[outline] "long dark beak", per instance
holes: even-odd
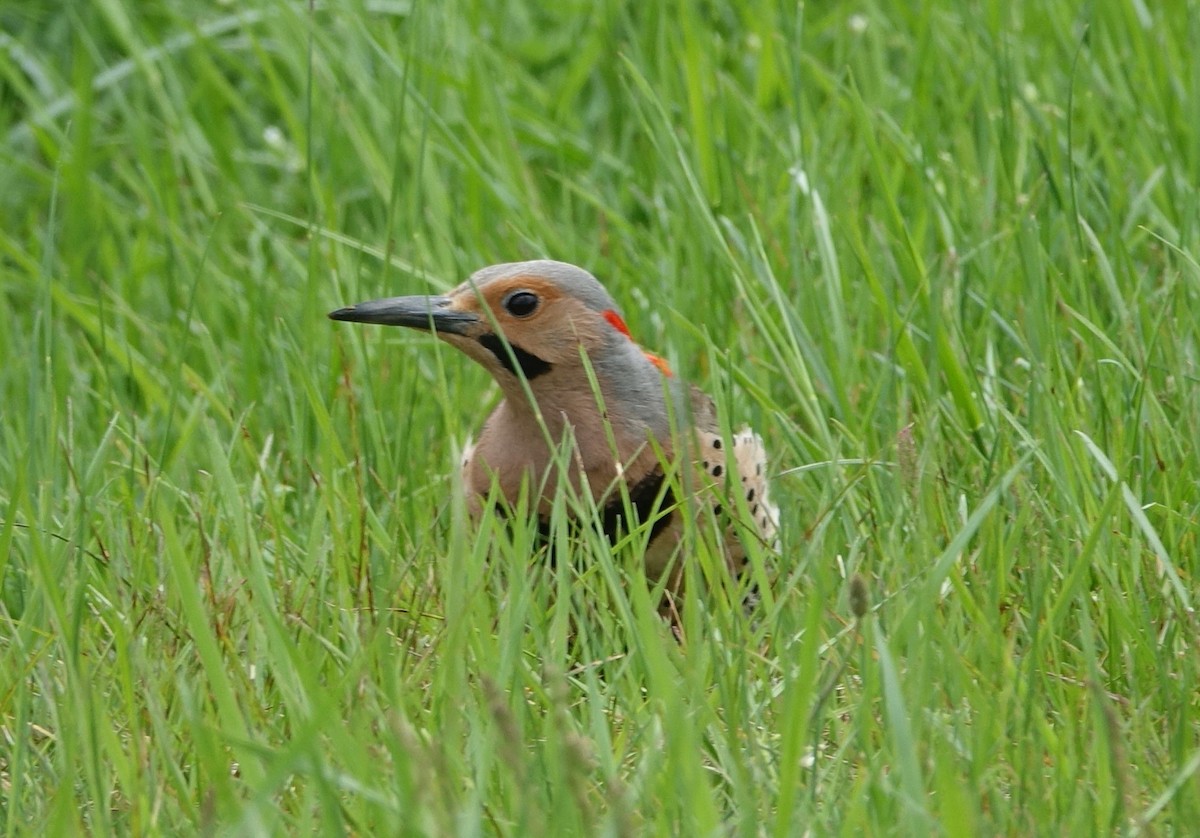
[[[479,322],[477,314],[450,309],[451,298],[438,296],[403,296],[364,302],[330,312],[328,316],[333,320],[406,327],[450,334],[465,334],[470,326]]]

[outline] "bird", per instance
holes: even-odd
[[[432,333],[482,366],[498,384],[502,397],[462,455],[462,481],[471,518],[478,519],[489,506],[507,515],[532,488],[534,510],[544,533],[561,483],[594,502],[599,526],[613,545],[636,526],[649,527],[643,563],[647,580],[664,588],[663,615],[677,614],[683,590],[684,515],[714,516],[728,572],[738,581],[747,571],[746,539],[756,538],[767,550],[775,548],[780,513],[769,497],[767,457],[761,437],[748,426],[724,438],[712,399],[699,389],[679,381],[665,360],[636,344],[614,299],[590,271],[574,265],[549,259],[485,266],[445,295],[400,296],[357,303],[328,313],[332,320],[403,327]],[[758,594],[751,582],[746,601]]]

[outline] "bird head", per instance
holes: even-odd
[[[546,260],[494,265],[480,270],[445,296],[404,296],[364,302],[329,313],[334,320],[402,326],[432,332],[485,367],[509,397],[522,393],[521,378],[525,379],[539,403],[549,397],[590,391],[591,386],[583,368],[585,354],[604,390],[615,389],[619,397],[661,399],[662,374],[671,375],[663,360],[642,350],[633,341],[614,301],[592,274],[574,265]]]

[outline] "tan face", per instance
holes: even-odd
[[[557,368],[566,371],[580,367],[582,351],[595,357],[606,347],[611,350],[633,338],[598,282],[584,270],[560,262],[538,261],[491,266],[480,271],[446,296],[408,296],[369,301],[332,312],[329,317],[336,320],[402,326],[433,332],[484,366],[503,385],[514,383],[519,372],[531,382]],[[647,352],[643,357],[668,376],[671,372],[663,360]]]
[[[497,348],[504,356],[496,355],[502,367],[509,367],[511,360],[495,338],[498,331],[514,349],[530,357],[530,366],[537,368],[537,360],[553,366],[580,363],[580,346],[587,351],[595,350],[603,341],[605,329],[613,328],[601,313],[594,311],[547,279],[533,275],[518,275],[493,280],[478,286],[468,281],[449,294],[449,310],[474,317],[476,321],[467,329],[441,334],[450,342],[477,358],[480,353],[466,344],[471,341],[494,355]],[[527,377],[533,377],[534,369],[526,369]]]
[[[548,278],[527,271],[498,276],[473,278],[445,296],[409,296],[370,301],[331,312],[330,317],[336,320],[401,326],[431,331],[483,365],[500,383],[521,373],[530,382],[557,368],[567,369],[581,365],[581,349],[589,354],[599,349],[615,327],[624,332],[624,326],[615,312],[598,312]]]

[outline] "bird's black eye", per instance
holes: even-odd
[[[531,291],[519,290],[511,293],[503,299],[503,306],[509,313],[516,317],[526,317],[535,312],[539,304],[539,297]]]

